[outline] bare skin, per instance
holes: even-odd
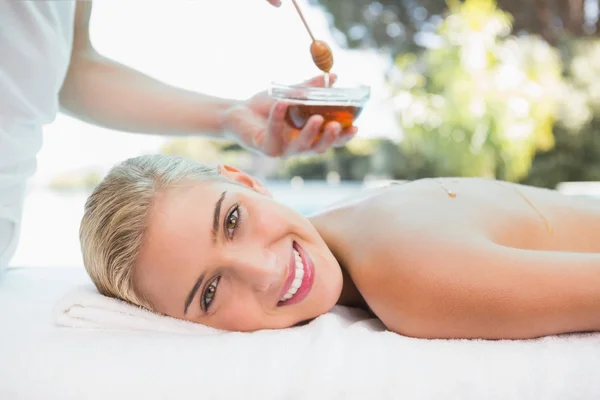
[[[224,180],[190,183],[161,193],[155,201],[134,275],[135,288],[161,313],[226,330],[241,331],[287,328],[327,313],[335,304],[365,308],[379,318],[389,330],[408,336],[426,338],[524,339],[563,333],[600,330],[600,201],[566,196],[554,191],[483,179],[463,178],[426,179],[372,191],[307,218],[272,198],[262,183],[234,167],[222,166],[218,169]],[[289,304],[283,295],[289,292],[289,278],[299,262],[293,257],[296,248],[305,267],[312,264],[313,283],[302,283],[306,296]]]
[[[345,300],[358,304],[364,299],[369,308],[389,329],[408,336],[431,338],[523,339],[561,333],[600,330],[600,202],[594,199],[569,197],[554,191],[483,179],[427,179],[381,189],[362,199],[334,208],[310,219],[359,290]],[[345,281],[346,293],[352,293]]]

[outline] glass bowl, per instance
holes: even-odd
[[[304,84],[286,84],[275,81],[271,83],[268,93],[273,99],[287,103],[286,121],[296,129],[301,130],[311,116],[320,115],[326,120],[321,129],[321,134],[328,122],[337,121],[345,129],[352,126],[361,113],[364,106],[370,96],[370,86],[353,83],[345,83],[336,81],[331,87],[317,87]]]

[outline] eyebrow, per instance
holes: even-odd
[[[190,305],[201,285],[205,277],[205,276],[204,272],[198,279],[189,293],[185,303],[184,310],[184,315],[187,314],[187,311]]]
[[[223,201],[226,195],[227,191],[223,191],[215,206],[213,220],[213,227],[212,231],[213,239],[213,243],[216,243],[220,224],[219,225],[220,212]]]

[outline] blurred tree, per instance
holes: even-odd
[[[252,163],[252,155],[236,144],[222,141],[198,137],[183,137],[167,141],[159,150],[161,154],[179,156],[194,160],[199,162],[212,164],[223,163],[235,165],[241,168],[249,168]]]
[[[323,156],[321,157],[307,157],[293,158],[286,161],[283,168],[279,170],[277,178],[286,179],[290,179],[296,176],[300,176],[305,179],[312,180],[325,180],[328,172],[328,167],[326,158]]]
[[[160,153],[165,155],[178,156],[198,161],[209,163],[217,163],[219,156],[218,145],[209,139],[194,137],[192,138],[179,138],[168,141],[160,148]]]
[[[447,13],[448,9],[446,0],[355,0],[351,1],[331,0],[308,0],[313,4],[322,6],[331,14],[333,27],[340,32],[340,43],[351,48],[386,48],[394,54],[399,54],[409,51],[415,51],[430,39],[435,27]],[[513,33],[523,33],[538,34],[554,45],[560,36],[567,35],[578,37],[599,33],[600,21],[595,15],[585,15],[585,0],[534,0],[530,1],[514,0],[498,0],[499,8],[508,12],[513,16]],[[598,4],[600,0],[588,0],[588,2]]]
[[[534,159],[528,177],[522,179],[524,183],[551,188],[564,181],[600,181],[600,105],[600,80],[596,77],[600,76],[600,44],[599,40],[581,39],[568,42],[569,52],[565,54],[565,75],[566,81],[557,115],[557,122],[554,128],[556,144],[554,148],[548,151],[539,152]]]
[[[322,5],[331,15],[334,27],[341,33],[340,39],[342,44],[352,48],[384,48],[395,54],[411,51],[416,51],[423,39],[423,35],[434,30],[436,22],[440,21],[447,8],[446,0],[355,0],[351,1],[329,0],[309,0],[310,3]]]
[[[403,156],[396,142],[382,139],[368,139],[356,138],[342,148],[334,148],[322,155],[311,157],[292,158],[285,161],[278,177],[288,179],[298,175],[306,179],[326,179],[329,172],[336,172],[342,180],[362,180],[369,175],[375,174],[380,177],[401,178],[409,174],[405,156]]]
[[[562,71],[559,53],[545,42],[534,37],[513,38],[509,36],[511,19],[510,15],[498,9],[493,0],[449,1],[450,12],[436,30],[441,46],[415,54],[407,53],[397,58],[397,72],[391,83],[395,91],[393,100],[398,110],[400,123],[405,135],[402,145],[405,154],[412,159],[422,157],[427,165],[435,167],[431,175],[460,176],[484,176],[513,181],[521,179],[527,174],[536,150],[550,150],[554,144],[553,127],[559,99],[562,94]]]
[[[369,172],[371,158],[378,148],[379,140],[357,138],[352,141],[346,146],[342,148],[333,148],[322,155],[287,159],[283,162],[283,166],[278,177],[288,179],[296,176],[300,176],[306,179],[326,179],[328,173],[333,171],[339,174],[340,179],[345,180],[362,180]]]
[[[555,188],[560,182],[589,181],[600,181],[600,136],[597,132],[600,127],[600,120],[594,119],[587,128],[577,133],[572,132],[563,128],[558,128],[555,133],[556,141],[556,147],[546,152],[539,152],[534,159],[530,172],[520,183],[549,188]]]
[[[551,42],[564,33],[574,36],[584,36],[593,30],[583,11],[583,0],[534,0],[530,2],[499,0],[500,8],[491,0],[356,0],[351,2],[338,0],[309,0],[315,4],[320,4],[332,13],[335,26],[349,47],[384,47],[398,57],[388,80],[393,92],[393,100],[406,139],[399,145],[391,141],[355,139],[342,149],[331,150],[322,156],[281,160],[281,168],[274,177],[289,178],[298,175],[308,179],[323,179],[333,170],[343,179],[362,179],[371,174],[399,179],[414,179],[438,175],[486,176],[553,188],[560,181],[600,180],[600,78],[600,43],[593,38],[574,39],[563,35],[559,51],[534,35],[509,36],[512,31],[540,33]],[[166,154],[177,154],[205,162],[220,160],[239,165],[246,153],[238,146],[194,138],[173,140],[162,149]],[[434,44],[428,48],[420,48],[424,44]]]

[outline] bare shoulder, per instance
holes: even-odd
[[[424,268],[443,263],[444,265],[473,256],[473,248],[483,252],[492,242],[483,235],[479,235],[465,227],[457,227],[439,226],[432,220],[425,219],[422,223],[407,221],[403,224],[399,223],[388,226],[380,222],[364,228],[368,233],[364,235],[360,245],[356,245],[351,253],[352,259],[348,268],[358,287],[368,291],[367,285],[374,288],[378,286],[390,276],[400,277],[405,274],[414,275],[415,270],[419,269],[423,273],[427,273]]]
[[[432,310],[438,307],[438,302],[446,302],[455,294],[448,290],[452,282],[456,282],[457,269],[473,268],[491,255],[491,242],[485,238],[478,238],[460,229],[455,229],[451,234],[444,228],[432,229],[432,225],[412,223],[395,227],[393,235],[380,234],[369,237],[352,252],[353,257],[346,267],[350,276],[371,310],[389,329],[410,336],[418,336],[414,325],[427,318]],[[430,294],[439,293],[437,297]]]
[[[487,239],[479,233],[455,210],[451,210],[453,204],[444,204],[445,199],[432,192],[439,189],[422,180],[406,185],[390,189],[389,193],[380,193],[355,206],[350,225],[356,228],[346,230],[345,247],[346,259],[344,263],[358,288],[365,297],[370,297],[371,293],[382,293],[381,288],[390,285],[389,290],[398,293],[399,284],[404,284],[422,273],[426,273],[425,267],[434,264],[439,260],[449,261],[449,258],[464,258],[464,252]]]

